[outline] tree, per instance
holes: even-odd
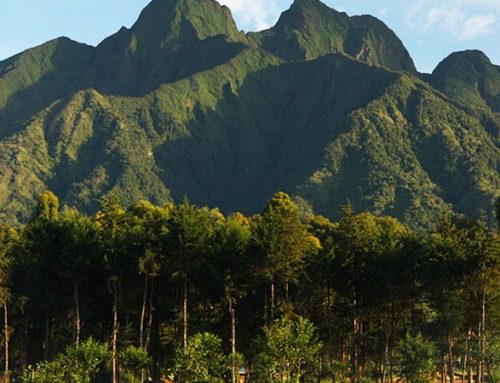
[[[258,376],[259,382],[289,382],[298,383],[303,377],[312,372],[317,364],[319,353],[322,347],[322,343],[318,338],[316,329],[310,321],[302,317],[298,317],[294,319],[288,319],[283,317],[277,320],[273,325],[264,327],[265,336],[262,346],[262,351],[257,355],[254,368]]]
[[[224,355],[222,349],[222,342],[220,338],[210,333],[197,333],[190,338],[186,346],[177,347],[174,363],[174,376],[184,383],[219,383],[223,382],[223,376],[228,367],[227,359]]]
[[[130,346],[120,352],[120,365],[124,373],[126,382],[137,382],[138,379],[142,379],[143,375],[143,371],[151,367],[152,363],[152,359],[145,350],[141,347]]]
[[[248,245],[251,233],[248,220],[242,214],[237,214],[216,225],[212,243],[214,258],[211,262],[211,265],[214,269],[214,276],[222,283],[223,295],[226,302],[230,318],[231,328],[230,334],[231,352],[231,382],[235,383],[237,378],[237,349],[236,338],[237,334],[236,323],[236,308],[238,300],[244,296],[248,288],[249,270],[250,261],[248,255]]]
[[[124,249],[126,233],[125,218],[125,211],[115,199],[103,200],[101,211],[96,214],[96,221],[100,234],[100,238],[104,248],[104,262],[107,270],[113,297],[113,318],[112,353],[112,361],[113,383],[118,383],[119,379],[119,363],[118,346],[119,318],[118,307],[120,279],[121,273],[123,269],[125,249]]]
[[[427,383],[433,381],[432,373],[436,370],[433,361],[434,352],[432,343],[429,342],[424,339],[420,333],[414,336],[409,333],[407,333],[404,339],[403,339],[398,343],[393,363],[398,374],[405,379],[407,383]]]
[[[186,198],[183,203],[173,209],[168,220],[168,232],[166,242],[167,247],[170,253],[171,259],[170,265],[174,272],[174,277],[182,281],[182,341],[184,346],[187,346],[188,336],[188,295],[191,274],[200,266],[204,255],[208,253],[209,242],[213,231],[213,217],[209,209],[205,208],[198,208],[191,204]]]
[[[5,383],[9,383],[10,367],[10,363],[9,359],[10,351],[10,339],[9,314],[10,288],[10,278],[11,260],[9,252],[10,242],[10,231],[7,227],[2,225],[0,228],[0,302],[2,305],[4,316],[4,357],[5,361],[4,370],[4,379]]]
[[[89,271],[98,261],[100,246],[97,228],[94,221],[81,214],[77,211],[73,209],[68,209],[59,216],[58,223],[60,229],[61,241],[61,246],[58,248],[61,255],[61,273],[72,281],[75,316],[75,346],[78,347],[80,343],[81,333],[81,301],[80,297],[81,283]]]
[[[310,234],[306,231],[306,226],[301,222],[298,209],[289,196],[282,191],[274,195],[252,227],[252,247],[261,258],[261,273],[270,285],[270,319],[272,323],[275,317],[276,295],[276,283],[281,282],[285,288],[285,300],[288,304],[289,288],[289,283],[296,281],[303,264],[303,257],[312,243]]]
[[[109,352],[106,346],[90,338],[77,347],[68,347],[65,353],[58,355],[53,361],[49,362],[40,363],[34,368],[28,369],[21,377],[21,383],[91,383],[94,379],[103,363],[109,358]]]

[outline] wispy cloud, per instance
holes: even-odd
[[[473,40],[479,37],[487,35],[493,32],[493,27],[497,20],[497,16],[493,12],[498,9],[500,12],[500,1],[496,0],[448,0],[444,1],[436,0],[419,0],[407,9],[406,16],[407,23],[422,33],[439,32],[446,35],[448,38],[456,41]],[[492,10],[492,12],[485,12],[483,13],[474,11],[468,6],[480,4],[479,3],[483,5],[483,10]]]
[[[376,15],[377,17],[381,18],[386,17],[389,13],[389,8],[384,7],[377,10]]]
[[[279,16],[280,10],[275,0],[219,0],[219,3],[227,6],[232,10],[233,15],[237,17],[242,25],[238,25],[245,30],[261,30],[266,29],[273,25]]]
[[[486,35],[492,32],[491,26],[496,22],[497,18],[492,13],[487,15],[476,15],[471,17],[466,20],[462,34],[465,39],[472,40],[482,35]]]

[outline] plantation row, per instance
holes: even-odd
[[[431,381],[480,383],[500,381],[500,238],[482,222],[444,215],[429,232],[414,232],[392,217],[378,217],[368,213],[355,214],[350,206],[345,207],[341,219],[336,224],[321,216],[301,217],[297,207],[287,194],[277,193],[258,216],[246,217],[238,213],[226,217],[216,209],[199,208],[186,201],[178,205],[156,206],[143,200],[126,209],[113,199],[104,200],[98,213],[90,217],[71,209],[60,209],[57,197],[48,191],[42,195],[30,221],[22,227],[0,227],[0,295],[4,316],[3,346],[4,380],[28,383],[138,382],[159,381],[162,376],[174,381],[192,383],[248,380],[258,382],[395,382],[401,378],[410,383]]]

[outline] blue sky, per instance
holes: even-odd
[[[495,64],[500,64],[500,45],[496,40],[500,34],[500,0],[324,0],[327,5],[350,14],[372,14],[383,20],[403,41],[421,72],[429,72],[451,52],[466,49],[479,49],[485,52]],[[141,9],[145,7],[150,0],[0,0],[0,61],[23,50],[59,36],[66,36],[78,41],[93,45],[98,44],[102,39],[115,32],[123,25],[130,27],[137,18]],[[282,11],[287,10],[293,0],[219,0],[231,8],[239,28],[247,31],[263,29],[274,24]]]

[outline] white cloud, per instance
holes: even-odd
[[[486,35],[492,32],[491,27],[497,21],[496,17],[492,13],[487,15],[477,15],[473,16],[466,20],[462,34],[463,38],[468,40],[472,40],[482,35]]]
[[[228,6],[231,10],[240,27],[246,30],[261,30],[266,29],[273,25],[279,16],[280,11],[275,0],[219,0],[220,4]]]
[[[431,32],[438,32],[447,36],[449,39],[457,41],[472,40],[490,33],[493,31],[493,25],[497,22],[497,17],[493,12],[497,8],[500,12],[500,0],[419,0],[407,9],[405,17],[407,23],[415,29],[424,34]],[[469,6],[480,4],[484,5],[482,11],[491,10],[492,12],[486,13],[478,13],[475,8]]]

